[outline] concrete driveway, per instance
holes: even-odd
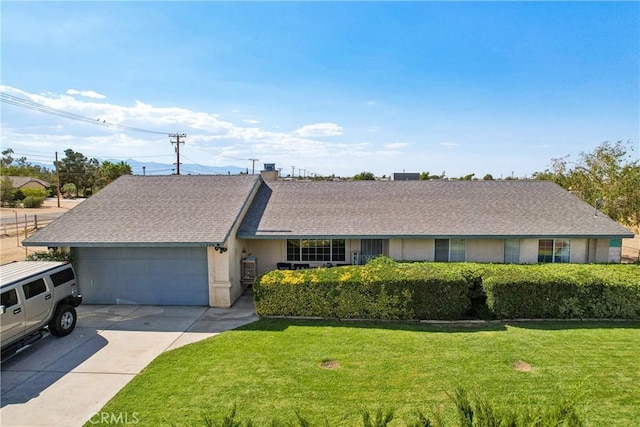
[[[78,309],[78,322],[75,330],[65,338],[46,337],[2,364],[0,426],[80,426],[89,420],[100,421],[101,414],[95,415],[117,392],[154,359],[163,352],[204,339],[257,320],[251,295],[241,297],[231,309],[222,309],[199,307],[184,307],[117,305],[111,306],[81,305]]]

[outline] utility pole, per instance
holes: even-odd
[[[252,175],[255,174],[255,162],[258,161],[259,161],[259,159],[249,158],[248,160],[252,161]]]
[[[58,165],[58,152],[55,152],[55,157],[56,177],[56,183],[57,203],[57,207],[60,208],[60,183]]]
[[[143,176],[146,176],[146,166],[142,166],[143,172]]]
[[[184,144],[184,141],[181,141],[180,138],[185,138],[188,136],[185,134],[183,134],[175,133],[167,135],[171,138],[177,138],[174,140],[169,141],[173,144],[177,144],[176,145],[175,151],[177,156],[176,164],[177,170],[176,168],[177,173],[175,174],[180,175],[180,144]]]

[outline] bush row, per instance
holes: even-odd
[[[397,263],[381,256],[366,265],[291,271],[272,271],[258,278],[254,286],[256,309],[261,316],[299,316],[352,319],[416,319],[451,320],[474,317],[481,313],[500,318],[617,318],[640,319],[640,265],[521,265],[454,263]]]
[[[399,264],[387,258],[379,258],[363,266],[352,266],[291,271],[287,270],[269,272],[258,279],[254,287],[256,309],[259,315],[306,316],[351,319],[459,319],[469,308],[468,283],[460,268],[447,268],[439,264]]]
[[[483,288],[487,296],[487,307],[499,318],[615,318],[636,319],[640,318],[640,265],[560,265],[544,264],[542,265],[504,265],[487,269],[483,278]]]

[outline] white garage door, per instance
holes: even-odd
[[[153,305],[200,305],[205,306],[209,304],[206,248],[74,248],[74,264],[78,278],[79,286],[86,304],[130,304]]]

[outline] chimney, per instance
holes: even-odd
[[[266,182],[270,182],[277,181],[279,178],[279,173],[277,169],[275,167],[275,163],[265,163],[264,165],[264,169],[260,172],[262,179]]]

